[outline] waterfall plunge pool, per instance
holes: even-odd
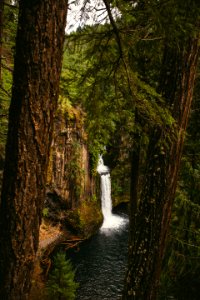
[[[76,300],[117,300],[121,298],[127,263],[128,247],[128,217],[120,215],[119,217],[127,221],[116,228],[103,228],[99,230],[98,234],[81,244],[78,253],[72,249],[68,251],[67,257],[71,259],[73,265],[76,270],[76,276],[75,280],[79,283],[79,288],[77,292]]]
[[[68,256],[71,260],[76,270],[76,280],[79,284],[79,288],[77,294],[76,300],[106,300],[108,299],[117,300],[121,298],[127,263],[128,247],[128,215],[117,215],[112,213],[111,186],[110,171],[108,167],[104,165],[102,157],[100,156],[97,170],[101,178],[101,203],[104,220],[103,224],[98,234],[93,237],[89,240],[82,243],[78,252],[72,250],[68,251]]]

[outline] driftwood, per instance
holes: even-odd
[[[61,243],[63,245],[65,245],[65,251],[66,251],[72,248],[77,248],[77,250],[79,250],[78,246],[80,246],[78,245],[84,241],[84,239],[80,239],[74,238],[76,239],[68,240],[67,240]]]
[[[44,270],[44,274],[45,278],[48,274],[51,266],[51,260],[50,256],[57,246],[61,245],[65,246],[64,250],[66,251],[69,249],[73,248],[77,248],[77,250],[79,250],[78,245],[79,247],[80,243],[84,241],[85,239],[80,238],[72,236],[69,240],[69,233],[63,232],[60,233],[52,237],[46,239],[40,242],[38,251],[37,258],[41,265],[43,270]]]

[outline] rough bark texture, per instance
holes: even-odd
[[[165,129],[156,128],[150,137],[149,148],[147,156],[148,160],[146,168],[144,181],[142,187],[142,192],[138,206],[132,205],[130,224],[131,230],[129,248],[129,260],[124,292],[123,299],[152,300],[156,298],[161,269],[161,265],[164,252],[171,214],[171,210],[174,199],[181,156],[185,132],[189,116],[196,70],[198,53],[198,40],[189,41],[187,48],[183,49],[179,54],[173,55],[168,49],[163,66],[167,66],[162,75],[162,81],[161,92],[169,104],[176,122],[176,138]]]
[[[0,298],[5,300],[10,299],[20,300],[27,299],[31,284],[31,279],[38,243],[39,228],[41,219],[41,212],[45,195],[45,188],[49,154],[52,136],[54,112],[56,108],[58,93],[65,25],[66,21],[67,0],[21,0],[19,10],[19,20],[16,44],[15,67],[14,72],[12,97],[9,115],[9,126],[6,150],[6,158],[1,200],[0,215]]]

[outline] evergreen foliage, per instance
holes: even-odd
[[[78,287],[78,285],[74,280],[75,276],[75,272],[73,269],[72,262],[71,264],[70,260],[66,260],[66,258],[65,253],[60,252],[56,254],[54,258],[53,265],[53,269],[50,274],[49,277],[47,284],[48,296],[49,294],[50,299],[55,300],[71,300],[75,299],[75,294]]]
[[[113,137],[119,135],[120,130],[122,135],[127,135],[127,142],[129,139],[129,150],[132,146],[134,141],[134,135],[135,131],[144,131],[144,124],[135,124],[135,111],[137,110],[141,120],[146,123],[146,129],[148,130],[154,126],[164,126],[171,127],[173,123],[173,119],[170,114],[161,97],[156,91],[154,87],[145,82],[135,66],[131,61],[130,55],[127,52],[132,44],[136,43],[136,37],[132,37],[126,49],[126,42],[124,48],[124,58],[120,58],[119,50],[109,24],[102,26],[86,27],[75,35],[69,36],[65,54],[61,82],[62,91],[70,100],[72,104],[81,106],[86,113],[85,125],[88,136],[89,147],[92,159],[92,163],[95,169],[99,153],[104,151],[104,146],[110,146],[113,142]],[[133,61],[140,61],[140,56]],[[66,89],[66,82],[68,86]]]
[[[15,46],[15,39],[17,27],[18,11],[17,6],[6,5],[6,3],[11,3],[8,1],[4,3],[3,16],[3,24],[1,24],[2,36],[2,46],[1,69],[1,73],[2,71],[1,77],[2,79],[0,83],[0,144],[1,156],[4,152],[3,150],[5,145],[8,122],[8,111],[10,103],[11,93],[12,80],[13,64],[13,58]]]

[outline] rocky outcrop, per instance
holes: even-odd
[[[55,119],[54,128],[54,136],[51,149],[50,160],[48,175],[47,195],[45,203],[45,216],[51,219],[56,223],[60,223],[74,227],[77,232],[77,228],[79,228],[81,233],[88,236],[98,229],[102,221],[100,209],[100,202],[96,196],[96,181],[91,175],[89,161],[89,155],[87,145],[87,137],[84,130],[83,124],[84,114],[80,108],[74,108],[68,104],[64,106],[60,106]],[[86,220],[83,220],[84,216],[81,212],[82,209],[88,207],[87,212],[85,215]],[[90,224],[91,225],[87,226],[87,219]],[[78,215],[82,220],[77,220]],[[80,224],[85,224],[81,228]],[[91,233],[89,232],[91,228]]]
[[[63,200],[68,208],[74,208],[78,206],[80,199],[84,199],[91,196],[92,188],[89,166],[89,158],[86,141],[86,136],[83,127],[83,113],[80,109],[76,109],[71,107],[65,110],[60,108],[55,119],[54,128],[54,136],[52,144],[48,177],[48,186],[49,190],[48,193],[53,193]]]

